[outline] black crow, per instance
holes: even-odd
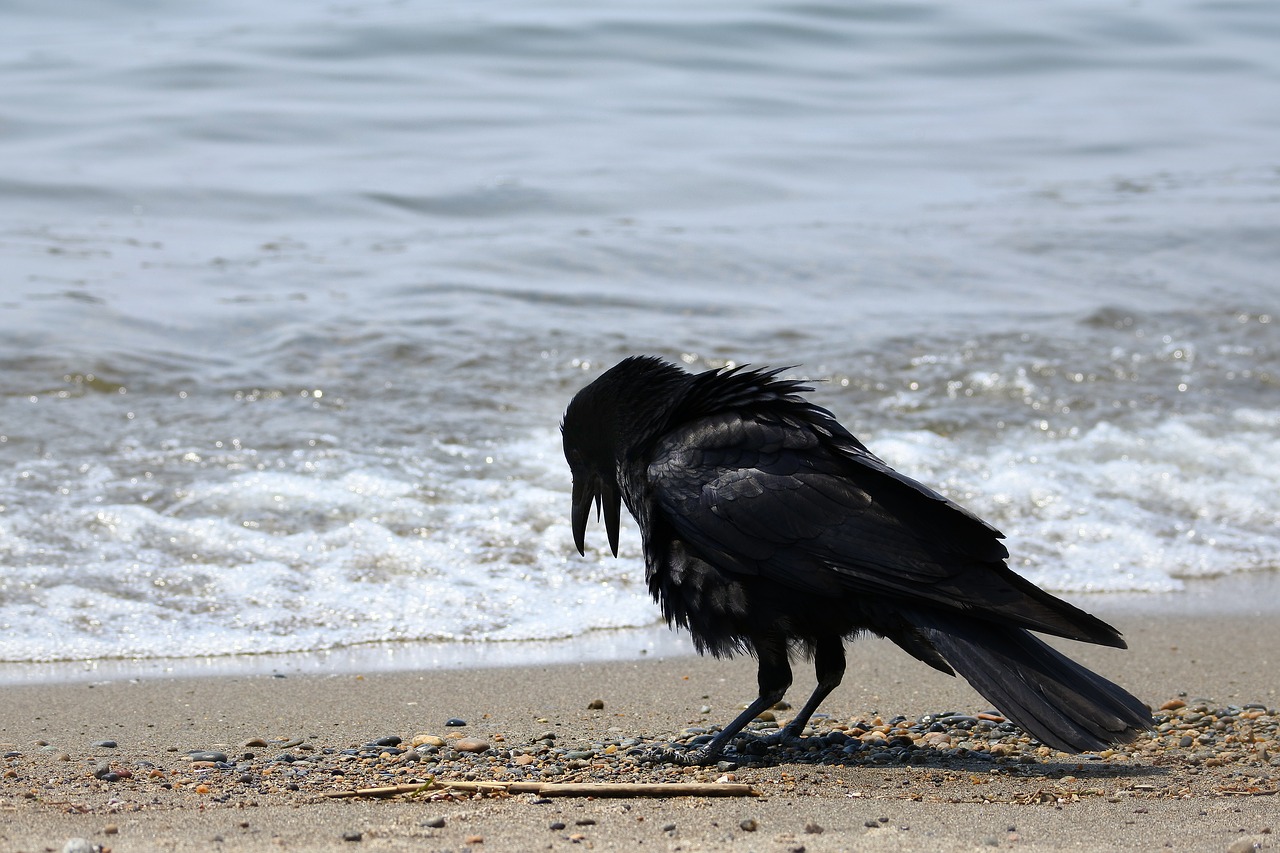
[[[699,750],[660,753],[662,759],[688,764],[713,762],[749,721],[781,700],[792,679],[789,655],[795,649],[814,659],[818,686],[800,711],[770,742],[798,737],[821,701],[840,683],[845,669],[844,641],[866,631],[889,638],[917,659],[947,674],[959,673],[1004,715],[1043,743],[1066,752],[1089,751],[1132,740],[1152,723],[1146,706],[1120,687],[1075,663],[1037,638],[1030,631],[1120,648],[1127,645],[1112,626],[1043,591],[1007,568],[1002,533],[947,498],[890,468],[823,409],[800,396],[813,388],[777,377],[781,370],[721,369],[692,374],[653,356],[626,358],[579,392],[568,406],[562,425],[563,449],[572,471],[572,525],[577,549],[585,554],[585,529],[592,503],[603,516],[611,550],[617,554],[621,502],[635,517],[642,536],[648,586],[668,622],[689,630],[698,651],[719,657],[747,651],[758,659],[758,699]]]

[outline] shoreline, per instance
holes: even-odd
[[[583,662],[629,661],[695,655],[689,637],[657,622],[640,628],[600,630],[564,639],[490,642],[411,642],[377,643],[313,651],[176,658],[79,660],[43,662],[0,662],[0,687],[24,684],[51,684],[128,679],[393,672],[549,665]],[[1154,617],[1280,615],[1280,570],[1185,580],[1184,590],[1151,594],[1142,592],[1059,594],[1062,598],[1112,623],[1136,616]]]
[[[689,728],[723,724],[754,694],[754,661],[647,655],[643,659],[419,670],[160,677],[6,685],[0,709],[0,747],[4,754],[0,794],[0,849],[19,851],[59,850],[74,836],[113,851],[302,849],[309,850],[777,850],[792,853],[851,849],[1199,849],[1240,851],[1276,845],[1280,744],[1271,728],[1280,699],[1280,621],[1272,618],[1276,601],[1255,596],[1227,613],[1118,613],[1094,606],[1127,635],[1129,651],[1062,642],[1070,656],[1121,684],[1155,707],[1173,700],[1189,703],[1172,736],[1093,758],[1025,751],[1019,759],[924,749],[903,763],[832,752],[777,752],[725,769],[635,765],[607,747],[632,736],[652,743],[676,737]],[[483,754],[457,751],[434,772],[488,779],[530,773],[548,782],[600,777],[656,782],[711,781],[727,776],[755,787],[763,796],[747,798],[579,799],[515,796],[437,795],[418,798],[332,800],[322,794],[371,782],[422,780],[428,768],[397,755],[343,754],[392,735],[409,747],[415,735],[438,737],[452,750],[459,736],[488,744]],[[934,672],[880,639],[850,642],[846,682],[823,703],[820,729],[949,711],[976,714],[988,705],[962,681]],[[813,684],[812,670],[800,664],[788,700],[797,705]],[[1246,720],[1237,708],[1250,702],[1266,707],[1261,720]],[[1177,740],[1191,726],[1208,739],[1180,749]],[[203,761],[191,751],[224,752],[227,762]]]

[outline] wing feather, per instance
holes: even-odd
[[[891,469],[840,428],[783,414],[727,410],[689,422],[666,434],[655,449],[646,472],[656,505],[679,537],[701,558],[727,571],[763,576],[780,584],[817,593],[831,590],[833,582],[847,592],[914,602],[928,600],[945,608],[1001,616],[1035,629],[1077,638],[1094,632],[1079,623],[1082,612],[1044,593],[1008,569],[1000,532],[931,489]]]

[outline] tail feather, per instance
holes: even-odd
[[[1007,718],[1050,747],[1072,753],[1101,750],[1111,744],[1130,742],[1153,725],[1148,706],[1119,686],[1066,657],[1024,629],[934,614],[916,623],[944,659]]]

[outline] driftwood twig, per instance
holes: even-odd
[[[698,796],[707,797],[758,796],[759,792],[748,784],[734,783],[549,783],[527,782],[479,782],[432,779],[424,783],[418,783],[330,792],[323,795],[330,798],[383,797],[451,790],[468,792],[522,794],[529,793],[542,796],[591,797],[669,797]]]

